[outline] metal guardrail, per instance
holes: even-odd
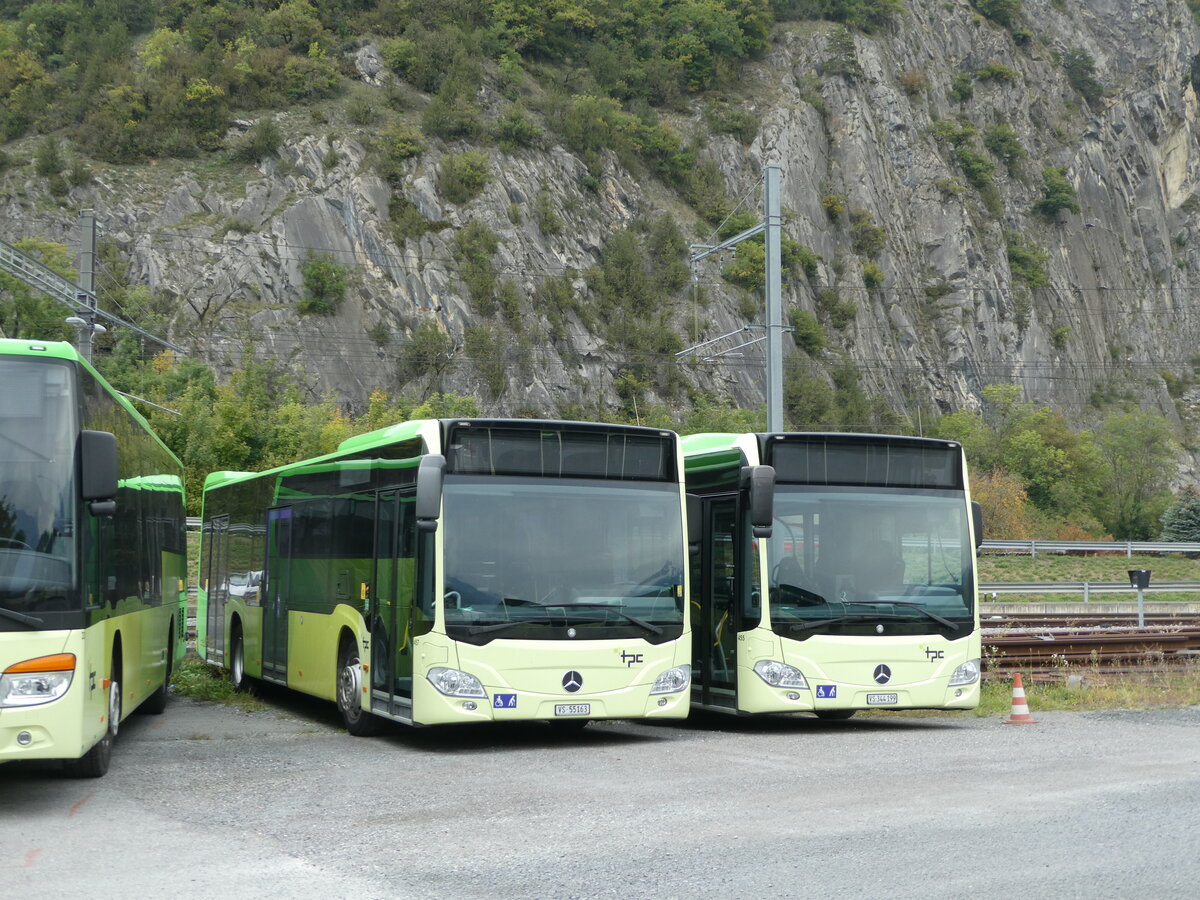
[[[1076,552],[1122,552],[1128,557],[1136,553],[1167,553],[1176,552],[1200,554],[1200,543],[1178,542],[1098,541],[1007,540],[1006,540],[984,540],[979,547],[981,552],[988,551],[1026,554],[1035,557],[1039,551],[1055,553]]]
[[[1082,593],[1084,602],[1088,602],[1090,594],[1136,593],[1136,589],[1127,582],[1084,582],[1019,582],[981,583],[978,588],[981,595],[1009,594]],[[1200,582],[1163,582],[1153,582],[1147,587],[1143,589],[1143,593],[1200,593]]]

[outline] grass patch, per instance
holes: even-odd
[[[246,711],[268,709],[267,704],[247,693],[240,693],[236,691],[225,673],[190,655],[181,664],[173,674],[173,685],[175,694],[194,700],[226,703]]]
[[[978,573],[980,582],[1057,582],[1076,581],[1128,583],[1128,569],[1148,569],[1152,571],[1152,581],[1200,581],[1200,560],[1188,558],[1180,553],[1161,555],[1135,555],[1128,557],[1122,552],[1082,555],[1041,553],[1036,557],[1011,554],[1001,555],[984,554],[978,558]],[[1149,597],[1157,602],[1166,595],[1154,594]]]
[[[1048,712],[1147,709],[1178,709],[1200,704],[1200,663],[1146,666],[1142,671],[1117,675],[1101,673],[1091,666],[1065,666],[1053,681],[1023,679],[1026,698],[1032,715]],[[978,718],[1008,717],[1012,710],[1012,674],[1006,671],[993,670],[985,673],[979,706],[974,710],[960,712],[945,710],[861,710],[856,716],[885,718],[898,715],[920,718],[968,715]],[[1068,674],[1082,677],[1082,687],[1068,687]]]

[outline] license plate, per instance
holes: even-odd
[[[867,705],[894,705],[898,703],[898,693],[868,693],[867,698]]]
[[[590,715],[590,704],[555,704],[555,716],[583,716]]]

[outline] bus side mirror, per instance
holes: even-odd
[[[686,521],[688,540],[689,554],[698,554],[701,548],[702,510],[702,501],[698,495],[686,494]]]
[[[82,500],[89,501],[92,513],[99,516],[113,515],[115,511],[115,500],[118,490],[118,464],[116,436],[108,432],[83,430],[80,434],[80,483]]]
[[[977,551],[984,540],[983,533],[983,516],[981,504],[975,501],[971,501],[971,507],[975,540],[975,547]]]
[[[422,532],[436,532],[440,515],[446,459],[440,455],[432,454],[422,457],[417,473],[416,518],[417,529]]]
[[[775,471],[772,466],[760,465],[743,467],[741,471],[743,487],[748,491],[752,533],[755,538],[767,538],[771,537],[774,518],[773,507],[775,488]]]

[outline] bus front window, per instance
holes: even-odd
[[[38,359],[0,358],[0,435],[0,631],[50,625],[42,616],[73,609],[74,567],[73,478],[76,429],[70,367],[61,363]]]
[[[444,612],[451,637],[479,644],[495,639],[573,639],[642,637],[655,643],[676,638],[683,632],[683,556],[678,484],[641,484],[462,476],[447,478],[444,495]]]
[[[942,491],[847,489],[817,489],[783,486],[777,491],[776,520],[770,547],[769,587],[773,630],[782,635],[801,638],[814,633],[879,634],[967,633],[973,622],[973,559],[966,527],[966,505],[960,492]]]

